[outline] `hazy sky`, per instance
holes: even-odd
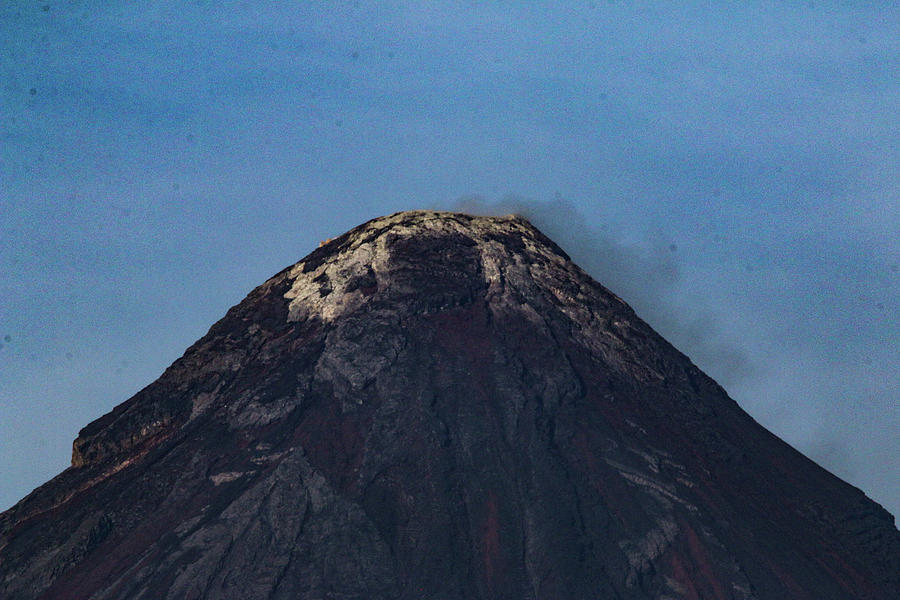
[[[900,8],[892,2],[484,2],[385,4],[326,2],[71,2],[3,2],[0,13],[0,111],[0,511],[67,466],[76,431],[149,383],[253,287],[335,235],[371,217],[414,207],[524,213],[712,376],[759,422],[893,511],[900,514],[900,118]]]

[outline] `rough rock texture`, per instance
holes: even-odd
[[[520,217],[480,218],[451,213],[407,212],[371,221],[327,243],[252,292],[152,384],[83,430],[73,445],[73,466],[0,516],[0,599],[503,599],[884,599],[900,598],[900,534],[886,511],[776,438],[746,415],[721,388],[641,321],[627,305],[580,270],[557,246]]]

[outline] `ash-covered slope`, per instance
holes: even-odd
[[[520,217],[488,218],[425,211],[400,213],[368,222],[327,244],[255,289],[149,387],[81,431],[73,447],[73,466],[0,516],[0,599],[488,599],[675,598],[696,599],[897,599],[900,586],[900,536],[890,515],[855,489],[820,468],[754,422],[711,380],[634,315],[628,306],[577,268],[558,247]]]

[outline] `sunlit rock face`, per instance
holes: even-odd
[[[900,536],[890,515],[864,495],[808,460],[754,422],[713,382],[525,220],[418,211],[376,219],[332,240],[251,292],[155,382],[80,432],[73,449],[73,466],[0,516],[0,598],[9,599],[574,599],[896,599],[900,583]]]

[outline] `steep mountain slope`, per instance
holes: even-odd
[[[388,599],[534,598],[897,599],[900,586],[900,536],[890,515],[860,492],[811,462],[753,421],[713,382],[525,220],[415,211],[372,220],[329,242],[253,291],[151,385],[79,432],[71,467],[0,516],[0,597],[7,599]]]

